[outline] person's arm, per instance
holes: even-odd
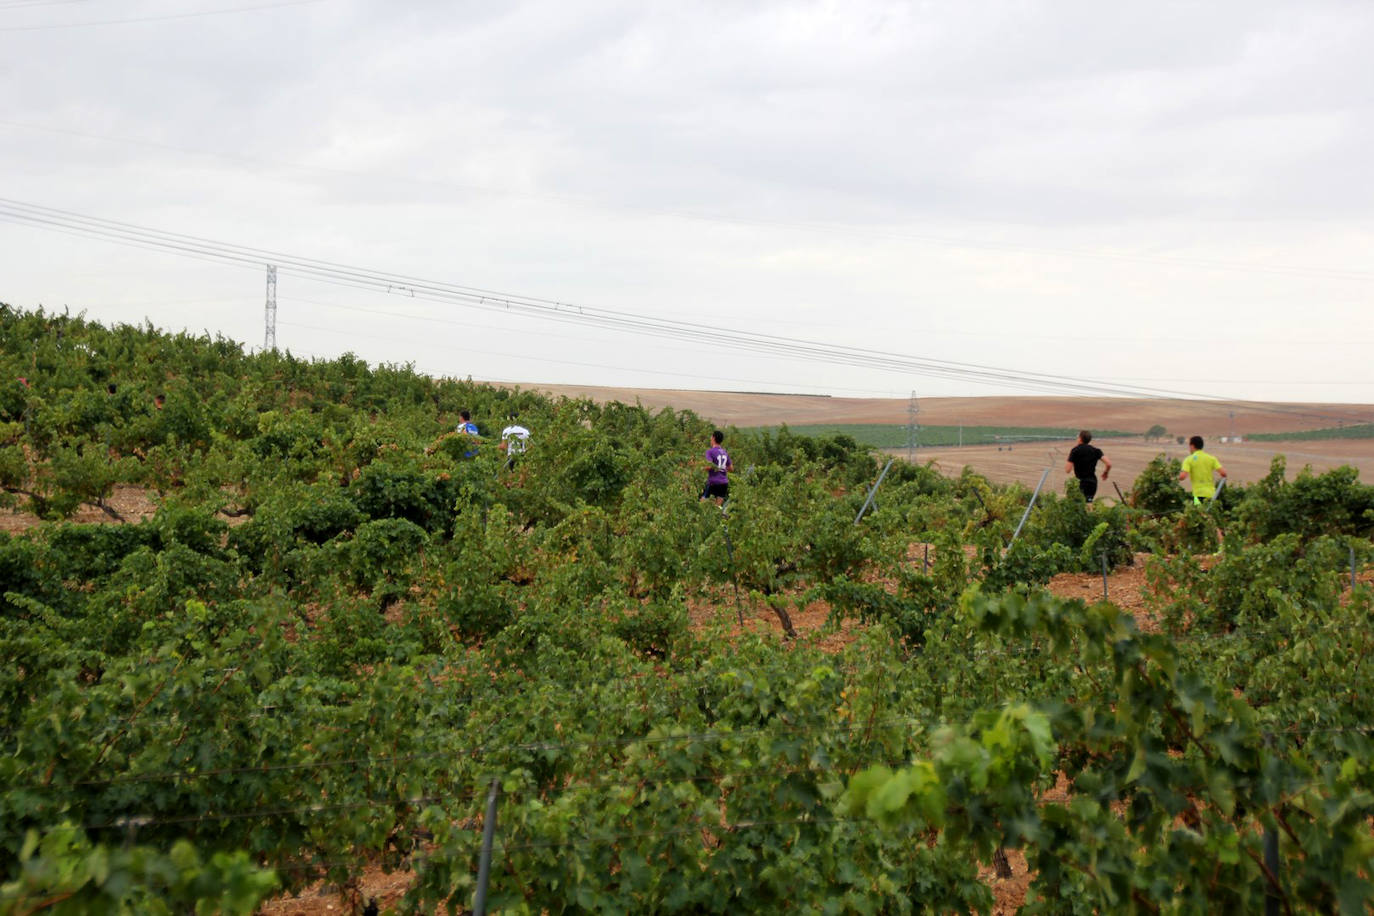
[[[1101,479],[1106,482],[1111,468],[1111,463],[1104,454],[1100,459],[1100,460],[1104,466],[1104,470],[1101,475]]]
[[[1068,474],[1073,472],[1073,466],[1071,461],[1066,460],[1064,467],[1065,473]]]
[[[1227,478],[1227,473],[1222,465],[1218,465],[1216,469],[1216,474],[1223,479]]]
[[[1189,479],[1190,475],[1188,468],[1188,459],[1185,459],[1181,464],[1181,471],[1178,477],[1178,481],[1185,481]]]
[[[729,472],[733,472],[733,461],[732,457],[727,454],[726,471]]]

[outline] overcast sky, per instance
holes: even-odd
[[[218,0],[0,0],[0,198],[342,264],[659,318],[1024,371],[1255,400],[1374,402],[1374,263],[1374,4],[1366,2],[1001,2],[672,3],[559,0],[508,3]],[[900,396],[986,395],[1008,390],[973,381],[785,359],[325,284],[282,269],[278,282],[278,345],[299,354],[411,363],[432,374],[512,381]],[[88,318],[224,334],[256,348],[263,344],[264,268],[216,264],[0,221],[0,302],[86,312]]]

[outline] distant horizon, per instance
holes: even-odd
[[[956,400],[1059,400],[1158,403],[1182,403],[1219,406],[1246,405],[1257,408],[1268,407],[1344,407],[1374,409],[1374,402],[1330,400],[1316,401],[1288,400],[1255,400],[1196,397],[1135,397],[1127,395],[1084,395],[1045,393],[949,395],[916,396],[919,403]],[[837,395],[820,392],[769,391],[722,388],[675,387],[596,383],[494,381],[473,378],[471,383],[526,390],[559,389],[620,390],[687,394],[709,394],[842,400],[910,402],[910,397],[890,396]],[[461,381],[470,380],[465,377],[442,376]],[[1359,422],[1374,422],[1372,418]]]

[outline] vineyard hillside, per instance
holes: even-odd
[[[237,342],[0,306],[0,796],[0,915],[27,913],[779,913],[1367,913],[1374,905],[1374,590],[1374,491],[1354,465],[1308,469],[1280,454],[1203,505],[1184,498],[1176,453],[1162,446],[1094,505],[1061,472],[1041,491],[982,466],[899,462],[846,434],[802,436],[763,416],[787,398],[660,403],[424,377],[409,366],[247,351]],[[1128,414],[1129,405],[1065,403],[1021,424],[1129,430],[1185,425],[1184,414]],[[1050,460],[1052,447],[1009,445],[1009,456]],[[709,468],[729,489],[703,498]],[[500,431],[516,422],[531,434],[513,445]],[[706,452],[721,425],[728,457]]]

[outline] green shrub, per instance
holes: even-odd
[[[379,664],[393,655],[392,629],[374,605],[340,596],[328,602],[326,613],[320,619],[310,648],[314,669],[319,675],[345,677],[355,674],[359,666]]]
[[[83,502],[103,506],[116,484],[128,480],[137,468],[132,459],[112,459],[103,445],[89,440],[82,440],[69,444],[58,445],[47,463],[38,469],[37,492],[34,499],[36,512],[46,518],[62,518],[70,516]]]
[[[1066,495],[1060,499],[1051,494],[1043,494],[1022,534],[1022,538],[1038,550],[1047,551],[1054,545],[1064,545],[1074,554],[1073,568],[1082,572],[1094,572],[1100,569],[1101,555],[1105,553],[1110,568],[1133,563],[1134,555],[1129,534],[1133,519],[1133,510],[1125,506],[1087,505],[1075,481],[1066,483]]]
[[[1157,515],[1174,513],[1183,510],[1187,499],[1186,491],[1181,487],[1178,478],[1181,468],[1181,461],[1161,453],[1151,460],[1136,478],[1128,499],[1132,506]]]
[[[1182,512],[1170,520],[1170,527],[1166,529],[1162,542],[1163,550],[1174,553],[1212,554],[1216,552],[1220,545],[1218,526],[1220,514],[1212,505],[1189,505]]]
[[[60,559],[43,545],[27,537],[16,537],[0,531],[0,607],[7,616],[26,617],[31,615],[22,605],[4,597],[9,593],[49,604],[61,600],[64,592],[61,585],[64,572]]]
[[[1106,531],[1107,522],[1098,525],[1103,530],[1096,540],[1090,535],[1078,552],[1077,563],[1074,552],[1067,544],[1053,543],[1042,547],[1020,539],[1004,552],[991,548],[985,548],[982,553],[984,593],[991,594],[1018,586],[1042,585],[1059,573],[1101,563],[1093,549]],[[1086,550],[1087,556],[1086,563],[1083,556]]]
[[[29,468],[22,447],[18,445],[2,445],[0,449],[0,489],[22,489],[26,487],[29,477]]]
[[[285,521],[294,535],[312,544],[321,545],[340,535],[353,530],[364,520],[365,516],[343,490],[335,487],[316,487],[306,492],[307,499],[286,514]]]
[[[913,576],[909,587],[903,590],[906,594],[894,595],[881,585],[854,581],[844,577],[822,583],[812,590],[812,594],[828,603],[831,608],[827,624],[837,626],[846,619],[856,619],[865,624],[886,626],[895,637],[913,649],[924,645],[925,632],[930,613],[929,602],[918,597],[927,578]]]
[[[158,540],[153,526],[146,524],[136,525],[82,525],[66,524],[52,527],[47,534],[47,540],[55,561],[61,570],[64,578],[78,582],[94,582],[113,575],[127,556],[141,548],[152,548]]]
[[[439,597],[437,603],[437,612],[463,639],[481,641],[491,638],[511,623],[515,616],[515,605],[504,589],[489,583],[463,583],[451,588]]]
[[[358,585],[369,585],[380,582],[407,581],[418,562],[420,552],[428,541],[428,536],[421,527],[405,519],[385,518],[360,524],[348,547],[348,563],[353,582]]]
[[[1265,541],[1285,533],[1295,533],[1307,538],[1329,535],[1350,535],[1366,538],[1374,536],[1374,486],[1358,483],[1359,471],[1346,465],[1316,476],[1305,467],[1292,482],[1285,480],[1286,465],[1283,456],[1276,456],[1266,477],[1248,489],[1237,513],[1251,540]]]
[[[689,631],[689,619],[686,604],[679,598],[644,602],[614,601],[608,607],[610,632],[623,640],[638,654],[665,660],[673,656]]]
[[[349,486],[348,494],[364,517],[370,520],[398,518],[407,520],[423,528],[430,524],[438,508],[431,502],[431,487],[425,474],[417,467],[404,462],[376,462],[363,469],[359,478]]]

